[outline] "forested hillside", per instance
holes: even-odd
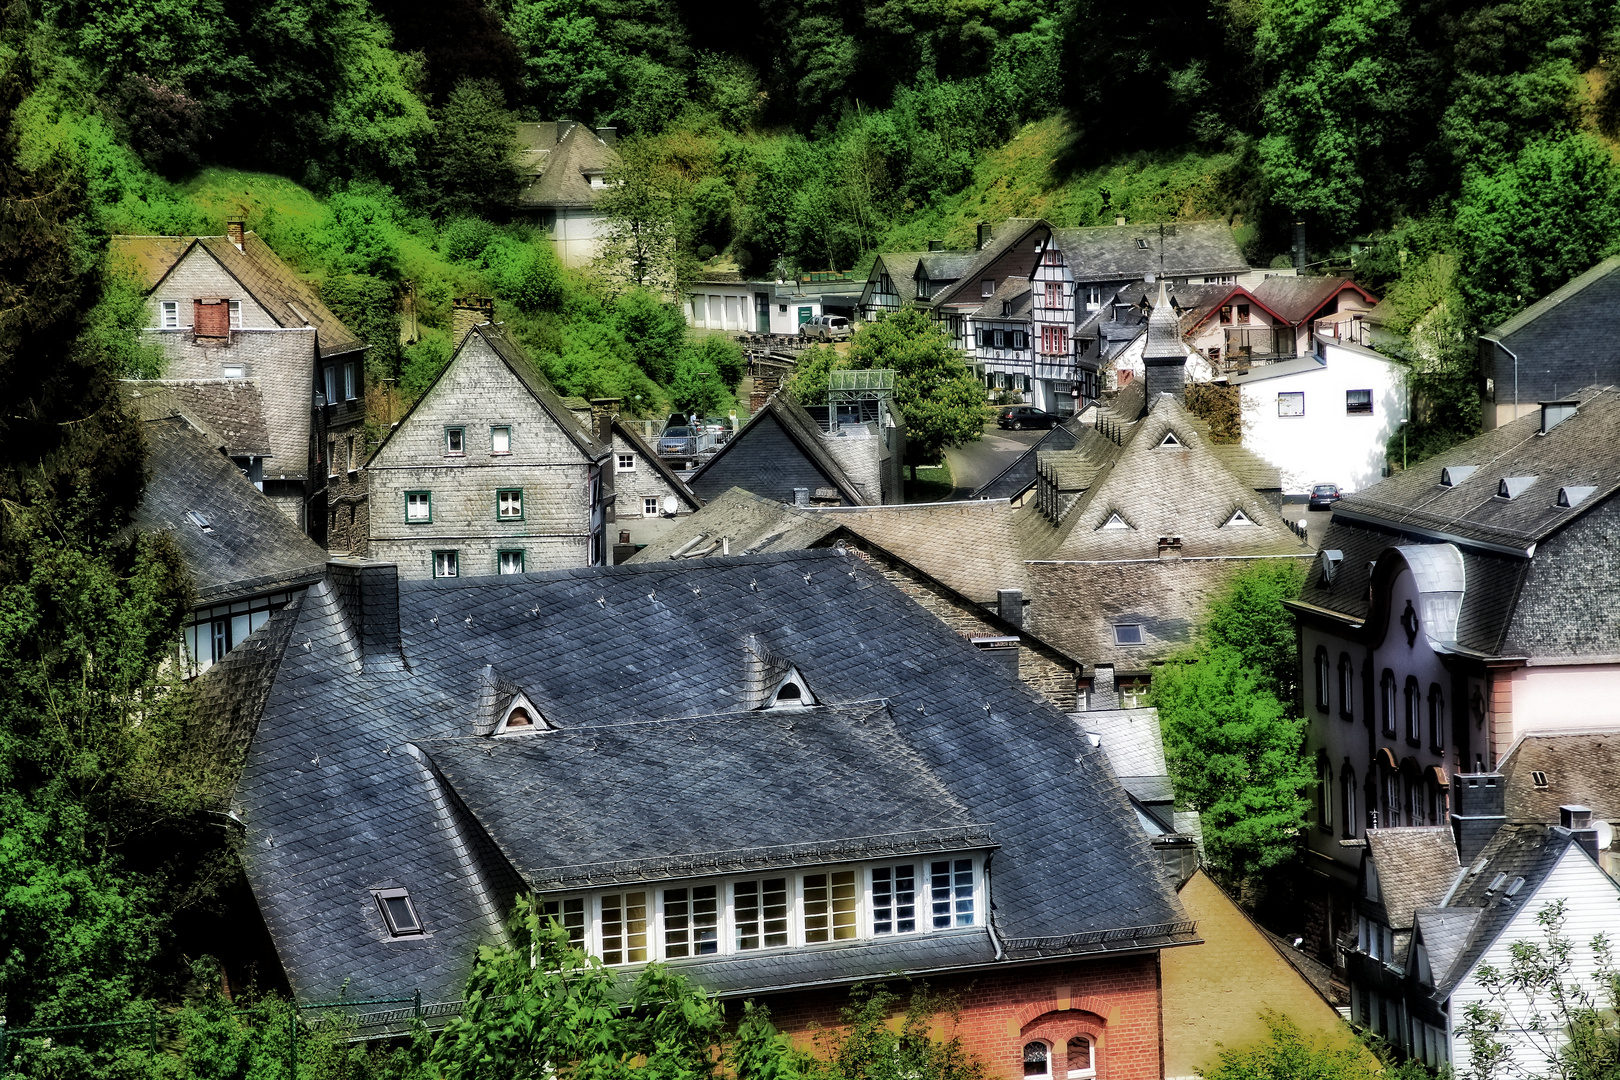
[[[486,292],[563,393],[622,396],[630,413],[724,408],[742,372],[735,346],[688,340],[679,311],[662,297],[602,274],[564,271],[542,235],[506,220],[513,119],[572,119],[619,127],[627,174],[673,236],[680,275],[708,265],[761,273],[860,268],[878,248],[969,239],[974,222],[1040,214],[1059,225],[1211,218],[1230,220],[1257,266],[1285,256],[1295,220],[1305,222],[1311,263],[1351,266],[1359,280],[1393,302],[1425,408],[1412,453],[1458,438],[1476,421],[1473,336],[1619,248],[1620,8],[1613,0],[1169,0],[1156,4],[969,0],[7,0],[0,40],[0,507],[0,1011],[17,1024],[132,1018],[215,984],[197,935],[237,880],[222,825],[202,812],[210,778],[187,771],[164,663],[187,599],[174,551],[127,528],[141,491],[140,432],[116,393],[116,378],[161,373],[131,333],[144,317],[136,296],[104,259],[109,233],[222,233],[225,216],[239,213],[369,341],[374,417],[392,417],[448,360],[451,298]],[[57,1075],[92,1075],[102,1066],[71,1061]]]

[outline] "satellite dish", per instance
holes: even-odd
[[[679,505],[675,496],[671,495],[666,495],[662,501],[662,509],[665,514],[672,515],[676,514]]]
[[[1607,821],[1599,820],[1594,823],[1597,836],[1597,845],[1599,850],[1608,850],[1614,837],[1614,831],[1612,825]]]

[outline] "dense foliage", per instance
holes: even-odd
[[[1292,620],[1281,602],[1297,596],[1304,576],[1291,562],[1268,566],[1264,561],[1240,573],[1210,605],[1194,646],[1156,672],[1151,689],[1164,731],[1166,754],[1177,797],[1199,811],[1206,854],[1216,872],[1239,884],[1290,860],[1296,851],[1306,805],[1301,793],[1312,780],[1301,753],[1305,721],[1292,716],[1296,653]]]

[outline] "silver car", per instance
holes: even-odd
[[[810,337],[825,341],[847,338],[851,332],[849,321],[846,317],[824,315],[813,318],[799,327],[800,336]]]

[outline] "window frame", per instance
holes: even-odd
[[[329,406],[336,404],[337,386],[337,367],[334,363],[323,366],[323,377],[322,386],[324,393],[324,404]]]
[[[507,424],[490,425],[491,456],[505,456],[512,454],[512,426]],[[504,450],[497,447],[496,432],[505,432],[506,446]]]
[[[1397,680],[1391,668],[1385,667],[1380,681],[1382,704],[1382,734],[1387,738],[1393,739],[1398,737],[1399,696]]]
[[[1329,712],[1331,699],[1331,669],[1328,651],[1325,645],[1318,645],[1314,655],[1313,664],[1315,679],[1315,706],[1317,711],[1325,714]]]
[[[981,279],[981,298],[986,299],[993,297],[996,290],[996,284],[994,279],[990,278]]]
[[[1406,742],[1411,746],[1421,746],[1421,707],[1422,691],[1418,680],[1415,675],[1408,675],[1404,687],[1404,715],[1406,726]]]
[[[867,919],[868,932],[873,939],[907,936],[920,932],[918,909],[919,878],[927,879],[926,864],[914,861],[902,861],[867,867],[868,904]],[[884,907],[893,913],[886,919],[891,929],[878,931],[879,891],[879,874],[886,874],[891,902]],[[898,903],[900,893],[897,871],[904,867],[911,870],[910,905]],[[903,919],[898,912],[909,906],[911,914],[909,920]],[[910,929],[903,929],[900,924],[909,921]]]
[[[466,430],[465,425],[446,425],[443,430],[444,434],[442,443],[443,449],[443,456],[450,457],[466,457]],[[460,444],[460,450],[451,449],[451,436],[454,432]]]
[[[1053,1066],[1054,1053],[1053,1046],[1043,1039],[1032,1039],[1024,1044],[1022,1051],[1022,1076],[1028,1080],[1053,1080],[1054,1075]],[[1038,1048],[1040,1064],[1044,1067],[1039,1071],[1031,1071],[1031,1048]]]
[[[496,550],[495,571],[497,576],[509,576],[515,574],[520,575],[525,573],[526,554],[524,549],[502,548]],[[517,556],[517,569],[513,571],[507,571],[502,568],[502,559],[513,555]]]
[[[1070,1036],[1065,1042],[1065,1073],[1068,1080],[1090,1080],[1096,1076],[1096,1060],[1097,1040],[1091,1033],[1083,1032]],[[1086,1065],[1075,1069],[1071,1052],[1074,1043],[1082,1040],[1087,1044]]]
[[[228,329],[238,330],[243,328],[243,313],[241,300],[227,300],[228,324]]]
[[[1339,781],[1340,785],[1341,813],[1343,820],[1341,826],[1343,838],[1354,839],[1357,835],[1358,826],[1355,819],[1356,805],[1355,775],[1353,768],[1347,761],[1341,768]]]
[[[435,549],[431,552],[432,566],[432,575],[434,579],[450,579],[459,578],[459,549]],[[440,573],[441,559],[444,555],[449,557],[448,565],[451,571],[450,573]]]
[[[1321,832],[1331,836],[1333,832],[1333,774],[1331,765],[1324,751],[1319,754],[1317,762],[1316,793],[1317,828]]]
[[[1112,624],[1114,643],[1115,647],[1139,647],[1145,644],[1145,624],[1131,623]],[[1136,639],[1132,641],[1123,639],[1121,630],[1134,630]]]
[[[495,521],[502,523],[521,522],[525,520],[525,510],[523,494],[523,487],[502,487],[495,490]],[[503,496],[516,495],[517,514],[513,515],[504,514],[502,506]]]
[[[357,452],[358,439],[356,434],[351,433],[346,436],[346,473],[353,475],[359,471],[359,456]]]
[[[1373,393],[1372,389],[1346,389],[1346,415],[1374,415]],[[1366,395],[1364,409],[1361,401],[1353,399],[1352,395],[1361,395]]]
[[[427,489],[405,490],[405,523],[409,525],[432,524],[433,520],[432,503],[432,491]],[[411,503],[411,497],[417,495],[426,496],[427,513],[425,517],[413,518],[410,511]]]
[[[1280,391],[1277,395],[1277,414],[1279,418],[1286,418],[1291,419],[1306,416],[1305,403],[1305,395],[1303,391]],[[1297,412],[1284,411],[1284,405],[1285,399],[1292,403],[1297,403]]]
[[[657,496],[642,496],[642,517],[658,517],[661,513],[660,505],[661,501]]]
[[[384,928],[391,940],[404,940],[430,937],[418,910],[410,897],[408,889],[402,888],[371,889],[373,899],[377,906]],[[408,928],[396,922],[395,913],[390,906],[390,901],[402,901],[413,922]]]
[[[1337,667],[1339,682],[1338,706],[1341,719],[1348,721],[1354,721],[1354,666],[1348,652],[1341,652]]]
[[[1432,752],[1443,755],[1445,747],[1444,731],[1445,721],[1445,694],[1439,682],[1432,682],[1427,695],[1429,738],[1429,747]]]
[[[636,466],[636,455],[633,453],[616,453],[615,468],[617,472],[625,473],[637,471]]]
[[[351,402],[359,399],[358,387],[359,383],[357,365],[354,361],[346,361],[343,366],[344,398],[345,402]]]
[[[178,301],[159,301],[159,329],[182,329],[180,318]]]

